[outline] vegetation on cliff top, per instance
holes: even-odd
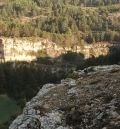
[[[119,42],[120,40],[120,15],[119,13],[120,9],[120,5],[119,0],[68,0],[28,0],[0,0],[0,29],[1,27],[0,34],[2,36],[10,36],[15,37],[13,36],[22,37],[31,37],[31,36],[47,38],[52,40],[60,44],[78,44],[78,45],[83,41],[89,43],[103,41],[115,42]]]

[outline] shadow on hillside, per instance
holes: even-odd
[[[84,60],[84,55],[82,53],[78,53],[69,51],[67,53],[63,54],[62,54],[59,56],[55,58],[47,57],[42,57],[36,58],[36,61],[32,61],[40,64],[53,65],[60,66],[64,65],[62,66],[67,65],[75,65],[83,62]]]
[[[90,66],[105,65],[107,65],[120,64],[120,48],[110,48],[108,55],[104,56],[100,56],[96,58],[93,56],[91,58],[84,60],[84,63],[83,64],[79,64],[77,68],[78,69],[83,69]]]
[[[69,70],[70,68],[74,67],[74,69],[83,69],[90,66],[105,65],[119,64],[120,62],[120,48],[115,47],[111,47],[109,50],[109,51],[108,55],[104,56],[102,55],[98,57],[96,57],[93,55],[91,55],[91,57],[87,59],[85,59],[84,55],[81,53],[77,53],[68,51],[67,53],[63,54],[56,58],[44,57],[46,58],[41,57],[36,59],[36,61],[32,61],[40,64],[49,65],[53,65],[58,67],[59,66],[63,68],[68,67]]]
[[[37,58],[36,60],[31,62],[32,63],[24,62],[9,62],[1,64],[0,65],[0,94],[6,93],[10,96],[18,100],[19,98],[21,102],[22,101],[25,99],[28,100],[34,96],[42,86],[43,84],[48,83],[57,83],[62,79],[67,77],[68,73],[69,73],[77,69],[83,69],[90,66],[102,65],[106,65],[117,64],[120,62],[120,48],[111,48],[109,54],[106,56],[100,56],[97,58],[96,59],[93,55],[91,58],[87,59],[85,59],[83,54],[79,53],[71,52],[67,52],[66,54],[62,54],[62,55],[56,58],[44,57]]]

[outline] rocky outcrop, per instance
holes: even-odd
[[[36,59],[36,56],[37,52],[41,50],[45,50],[47,55],[51,57],[55,57],[61,54],[63,52],[55,45],[56,44],[52,42],[47,40],[48,39],[40,39],[24,38],[3,38],[2,36],[1,40],[2,39],[4,46],[5,60],[8,61],[16,61],[14,60],[21,61],[31,61]]]
[[[111,66],[102,66],[90,67],[86,69],[78,71],[75,71],[74,74],[77,74],[76,79],[71,79],[69,78],[62,80],[60,84],[46,84],[31,101],[27,103],[24,109],[22,114],[16,118],[10,126],[9,129],[119,129],[120,127],[120,66],[118,65],[113,65]]]
[[[87,58],[91,57],[93,54],[96,58],[97,57],[101,55],[105,55],[104,56],[108,54],[109,52],[109,48],[114,45],[111,44],[106,42],[102,43],[98,43],[89,45],[88,44],[84,44],[81,46],[75,46],[71,48],[72,47],[65,47],[59,46],[55,43],[46,39],[39,38],[35,39],[29,38],[9,38],[1,37],[2,41],[4,45],[5,60],[8,61],[16,61],[14,60],[21,61],[31,61],[36,59],[36,57],[35,53],[36,53],[40,50],[45,50],[47,55],[53,58],[56,57],[60,56],[62,54],[68,52],[66,51],[78,52],[76,53],[81,53]]]

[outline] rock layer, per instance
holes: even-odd
[[[62,54],[66,53],[68,51],[76,52],[77,53],[82,53],[86,59],[92,56],[93,54],[95,57],[99,57],[100,55],[104,55],[104,56],[108,54],[109,52],[109,48],[113,46],[116,47],[118,47],[117,44],[115,46],[112,44],[106,42],[102,43],[89,44],[85,44],[85,43],[82,45],[70,47],[65,47],[59,46],[55,43],[46,39],[38,38],[40,39],[36,39],[28,38],[30,39],[24,38],[9,38],[1,37],[0,39],[2,40],[4,47],[4,51],[5,61],[31,61],[36,59],[35,53],[36,53],[40,50],[45,50],[47,55],[53,58],[56,57],[60,56]],[[119,46],[120,48],[120,45]]]

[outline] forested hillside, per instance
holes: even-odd
[[[60,44],[61,45],[71,45],[75,44],[80,45],[81,42],[85,42],[90,43],[103,41],[116,42],[118,43],[120,40],[120,0],[0,0],[0,36],[4,36],[9,37],[7,36],[16,37],[31,37],[31,36],[35,37],[37,36],[50,39]]]

